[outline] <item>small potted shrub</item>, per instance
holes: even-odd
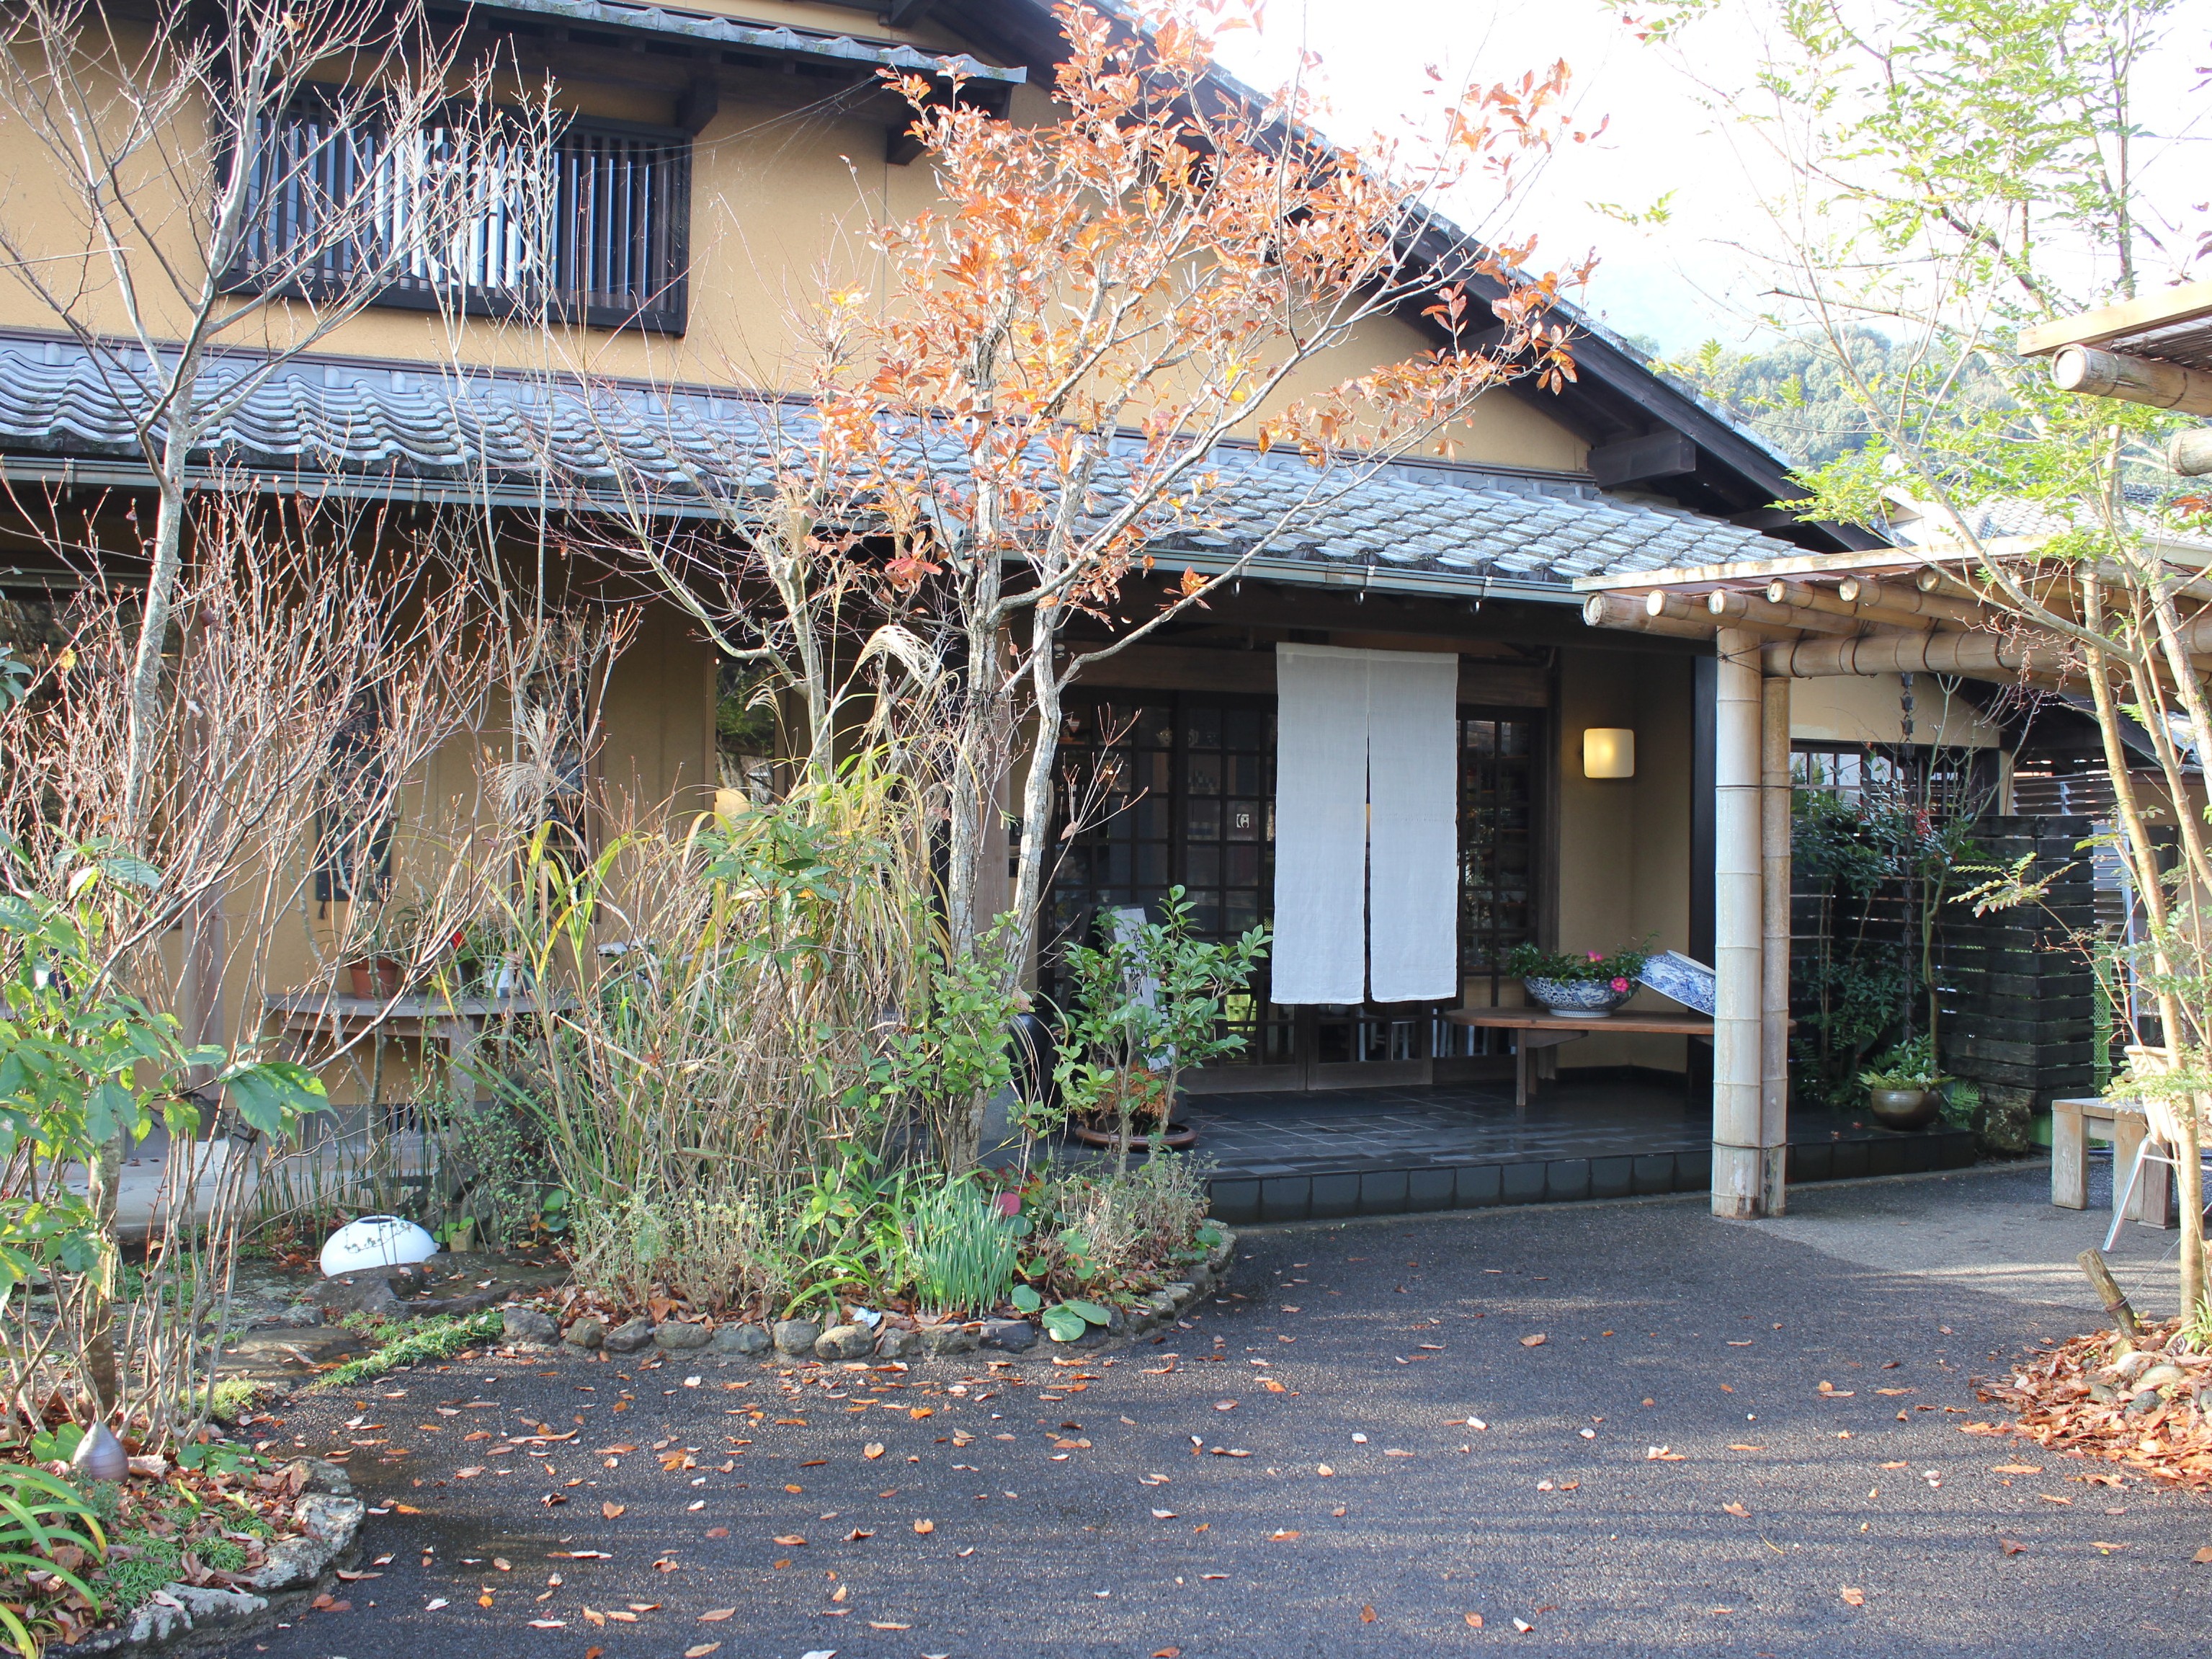
[[[1932,1040],[1925,1035],[1899,1042],[1861,1074],[1861,1080],[1869,1090],[1869,1111],[1885,1127],[1901,1130],[1919,1129],[1935,1120],[1942,1106],[1942,1086],[1950,1080],[1937,1071],[1934,1060]]]
[[[1508,951],[1504,965],[1509,972],[1521,978],[1529,998],[1555,1013],[1575,1018],[1607,1018],[1634,994],[1636,979],[1648,962],[1648,952],[1638,947],[1623,947],[1612,952],[1547,952],[1531,945],[1521,945]]]
[[[1181,1071],[1242,1049],[1244,1037],[1223,1027],[1224,999],[1244,984],[1267,943],[1266,929],[1255,927],[1233,942],[1211,943],[1190,936],[1190,907],[1182,887],[1174,887],[1159,907],[1163,920],[1151,922],[1125,911],[1100,913],[1097,946],[1070,946],[1065,962],[1074,993],[1056,1021],[1054,1079],[1061,1106],[1077,1138],[1127,1154],[1133,1148],[1188,1146],[1196,1135],[1172,1120]]]

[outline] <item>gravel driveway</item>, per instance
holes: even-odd
[[[1611,1654],[2129,1656],[2203,1642],[2212,1570],[2191,1559],[2212,1537],[2207,1505],[2012,1442],[1960,1432],[1987,1419],[1970,1382],[2014,1352],[2094,1322],[2060,1269],[2101,1231],[2096,1215],[2050,1211],[2045,1173],[2032,1168],[1808,1190],[1783,1222],[1721,1224],[1694,1199],[1539,1208],[1245,1232],[1232,1289],[1169,1340],[1070,1364],[1044,1353],[876,1368],[553,1358],[430,1368],[291,1407],[272,1449],[342,1450],[374,1516],[349,1605],[235,1647],[276,1659],[581,1659],[716,1653],[723,1659],[1174,1655],[1182,1659],[1469,1653],[1493,1647]],[[2119,1255],[2146,1286],[2172,1237],[2130,1228]],[[2005,1270],[1975,1278],[1977,1252]]]

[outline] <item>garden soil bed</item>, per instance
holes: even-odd
[[[350,1564],[365,1510],[342,1468],[318,1459],[301,1459],[268,1474],[234,1478],[229,1484],[273,1535],[264,1539],[233,1530],[186,1537],[182,1547],[185,1576],[157,1588],[112,1622],[46,1647],[47,1659],[158,1649],[168,1654],[229,1650],[239,1638],[305,1604],[333,1605],[338,1573]],[[135,1475],[125,1488],[125,1528],[133,1520],[159,1527],[167,1520],[158,1497],[165,1480]],[[228,1544],[245,1559],[232,1571],[216,1570],[198,1559],[218,1543]],[[111,1553],[93,1588],[107,1588],[117,1568],[128,1568],[135,1558],[116,1554],[117,1533],[111,1529]],[[232,1497],[213,1489],[204,1494],[210,1510],[234,1503]]]

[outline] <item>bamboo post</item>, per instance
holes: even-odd
[[[2110,1271],[2100,1252],[2094,1248],[2081,1252],[2076,1261],[2097,1292],[2106,1311],[2121,1333],[2132,1340],[2140,1339],[2142,1331],[2134,1310]]]
[[[1760,1213],[1779,1216],[1786,1208],[1790,969],[1790,898],[1791,872],[1790,681],[1781,677],[1762,679],[1760,809],[1762,921],[1759,1144],[1762,1164],[1759,1201]]]
[[[1760,640],[1747,629],[1725,628],[1718,631],[1715,733],[1715,935],[1716,1000],[1711,1205],[1716,1216],[1747,1219],[1760,1213],[1763,1177],[1761,1076],[1762,895],[1760,848]]]

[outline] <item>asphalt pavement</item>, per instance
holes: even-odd
[[[2191,1559],[2212,1537],[2212,1505],[2020,1441],[1961,1431],[1998,1415],[1976,1401],[1972,1378],[2095,1321],[2057,1267],[2102,1231],[2096,1214],[2050,1211],[2046,1173],[2033,1169],[1807,1189],[1783,1222],[1718,1224],[1698,1199],[1603,1203],[1246,1231],[1230,1286],[1168,1340],[1096,1355],[973,1356],[890,1369],[554,1356],[428,1367],[288,1406],[270,1450],[340,1451],[373,1513],[346,1606],[237,1643],[240,1659],[916,1659],[917,1656],[1231,1659],[1533,1650],[1601,1654],[2112,1656],[2203,1651],[2212,1570]],[[2133,1228],[2118,1253],[2153,1309],[2167,1236]],[[1976,1250],[2011,1265],[1978,1279]]]

